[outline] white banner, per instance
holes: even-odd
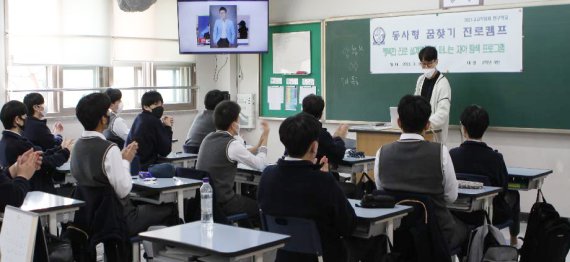
[[[421,69],[418,57],[418,53],[423,47],[428,45],[436,47],[438,51],[438,69],[443,72],[522,72],[522,21],[523,13],[522,8],[513,9],[437,14],[370,19],[370,63],[371,73],[381,74],[402,73],[419,73]]]

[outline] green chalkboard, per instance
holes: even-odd
[[[284,118],[295,114],[301,111],[302,109],[298,95],[303,79],[313,79],[317,95],[321,95],[322,79],[321,80],[322,62],[322,56],[321,51],[322,41],[321,37],[322,33],[321,29],[322,25],[321,22],[315,22],[313,23],[308,23],[270,26],[269,31],[269,51],[261,56],[261,74],[260,97],[260,115],[263,117],[271,117]],[[286,75],[273,73],[273,62],[272,37],[273,33],[303,32],[304,31],[309,31],[311,36],[311,72],[307,75]],[[283,86],[283,97],[287,101],[287,79],[297,79],[298,83],[295,87],[297,96],[296,106],[287,108],[285,102],[277,108],[270,106],[268,98],[268,86]],[[281,79],[282,84],[271,84],[271,78],[276,78]]]
[[[452,90],[452,103],[450,119],[451,124],[458,124],[461,111],[470,104],[478,104],[486,108],[490,113],[492,126],[503,127],[570,129],[569,112],[570,82],[570,5],[524,7],[523,18],[523,73],[453,73],[447,74]],[[326,100],[327,104],[326,117],[331,120],[389,121],[389,106],[395,106],[403,95],[413,92],[419,74],[370,74],[369,19],[325,22],[326,51]]]

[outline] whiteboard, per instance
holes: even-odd
[[[38,214],[30,212],[24,211],[18,208],[10,206],[6,206],[4,214],[2,227],[0,233],[0,247],[1,261],[32,261],[35,244],[37,227],[38,225]]]
[[[273,74],[300,74],[307,75],[311,73],[311,47],[310,43],[311,35],[310,31],[301,31],[303,32],[279,33],[274,33],[272,36],[273,42]]]

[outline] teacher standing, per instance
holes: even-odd
[[[451,91],[449,82],[443,74],[437,70],[438,58],[438,54],[436,48],[431,46],[425,46],[419,53],[419,58],[423,73],[418,79],[415,91],[415,95],[420,95],[430,101],[432,113],[429,119],[431,127],[434,130],[441,129],[441,133],[436,134],[438,142],[445,144],[447,141],[449,122],[449,117],[451,101]]]

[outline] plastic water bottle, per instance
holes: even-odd
[[[205,177],[204,179],[203,177],[203,183],[201,187],[200,186],[201,206],[201,220],[203,224],[207,224],[212,225],[213,223],[213,207],[212,209],[213,203],[212,204],[213,198],[213,190],[210,184],[209,183],[209,178]]]

